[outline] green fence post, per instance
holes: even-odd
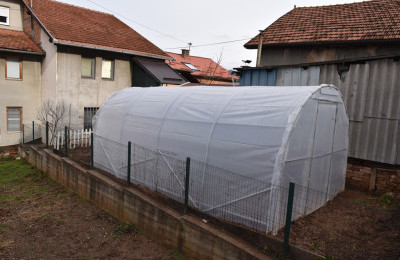
[[[69,127],[65,126],[65,134],[64,132],[65,136],[65,149],[64,147],[65,151],[65,156],[68,156],[68,128]]]
[[[131,182],[131,143],[129,140],[128,145],[128,163],[127,167],[128,165],[127,172],[127,181],[129,185]]]
[[[93,138],[94,140],[93,131],[91,134],[91,167],[95,166],[94,165],[94,160],[93,145]]]
[[[49,136],[49,123],[50,122],[46,121],[46,148],[49,148],[49,140],[48,142]]]
[[[33,142],[35,138],[34,137],[35,130],[34,129],[35,125],[33,120],[32,123],[32,142]]]
[[[189,192],[189,186],[190,168],[190,157],[187,157],[186,160],[186,169],[185,186],[185,197],[184,210],[184,214],[186,214],[188,210]]]
[[[25,136],[25,132],[24,129],[25,127],[24,126],[26,125],[22,124],[22,125],[23,139],[22,137],[23,141],[22,139],[24,145],[25,141],[25,137],[24,139]]]
[[[286,216],[286,221],[284,235],[283,254],[283,259],[286,260],[288,251],[289,243],[289,239],[290,229],[292,214],[293,205],[294,193],[295,184],[292,182],[290,182],[288,198]]]

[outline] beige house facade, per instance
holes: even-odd
[[[60,126],[67,125],[76,129],[91,128],[91,120],[97,110],[111,94],[126,87],[143,86],[143,82],[148,82],[148,85],[178,84],[183,82],[182,78],[171,70],[164,61],[172,58],[112,15],[78,7],[51,0],[36,0],[32,3],[28,0],[0,0],[0,147],[16,145],[22,142],[24,126],[30,130],[33,120],[38,125],[37,111],[43,102],[49,100],[65,106],[65,113]],[[139,67],[136,61],[139,57],[143,64],[157,64],[157,74],[152,73],[152,68]]]

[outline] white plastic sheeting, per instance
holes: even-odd
[[[251,87],[229,88],[214,87],[156,88],[127,88],[113,95],[105,102],[96,115],[93,121],[95,136],[122,144],[133,143],[154,151],[160,152],[181,160],[187,157],[244,177],[271,184],[271,187],[288,187],[290,181],[305,188],[296,196],[303,199],[296,201],[298,209],[294,215],[294,219],[311,212],[323,205],[337,193],[344,190],[348,143],[348,119],[340,92],[332,85],[303,87]],[[109,156],[103,156],[108,149],[110,154],[113,148],[101,143],[94,147],[95,166],[111,171],[120,178],[126,176],[126,169],[118,168],[114,165],[123,165],[127,158],[114,157],[111,162]],[[281,222],[275,218],[282,218],[282,208],[274,199],[281,199],[285,197],[273,194],[274,189],[268,189],[267,200],[263,214],[268,215],[262,222],[262,228],[268,231],[277,231]],[[308,188],[327,195],[321,203],[310,203]],[[246,224],[244,213],[230,212],[237,217],[236,221]],[[255,191],[250,187],[241,195],[246,198]],[[205,212],[214,205],[202,205]],[[205,180],[203,175],[203,187],[213,180]],[[241,210],[237,204],[234,210]],[[224,193],[217,196],[229,196]],[[172,189],[168,194],[174,194]],[[236,201],[241,198],[231,198]]]

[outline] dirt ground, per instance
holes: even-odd
[[[324,207],[311,214],[292,223],[290,235],[290,243],[317,253],[331,259],[383,259],[387,260],[392,259],[399,259],[400,249],[400,201],[398,195],[392,194],[376,195],[354,190],[346,190],[331,201]],[[283,239],[283,229],[277,236]]]
[[[23,161],[4,161],[0,162],[0,259],[185,259],[179,252],[174,252],[161,246],[155,241],[150,239],[132,224],[124,224],[61,186]]]

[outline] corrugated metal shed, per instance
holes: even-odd
[[[263,69],[251,69],[249,70],[244,70],[241,76],[240,81],[240,86],[276,86],[276,69],[269,70]]]
[[[294,67],[284,68],[279,68],[277,71],[277,75],[276,86],[307,86],[318,85],[320,72],[320,66],[312,66],[307,68]]]
[[[349,68],[348,72],[342,72],[342,81],[338,71],[338,66],[334,64],[321,66],[321,70],[319,83],[328,83],[336,85],[341,91],[344,97],[347,111],[350,121],[350,137],[349,156],[356,158],[386,163],[393,164],[400,164],[400,159],[399,125],[398,121],[400,118],[400,93],[399,62],[396,62],[392,59],[382,59],[380,60],[370,61],[360,64],[351,64]]]
[[[394,62],[393,59],[383,59],[383,60],[370,61],[371,66],[370,71],[370,86],[365,113],[367,117],[385,118],[392,119],[400,119],[399,115],[400,113],[400,69],[399,62]]]
[[[367,61],[357,64],[351,64],[346,66],[342,64],[335,64],[316,66],[312,66],[307,69],[296,67],[277,68],[276,85],[305,85],[332,84],[338,87],[342,92],[350,122],[350,134],[349,157],[391,164],[400,164],[400,135],[399,131],[400,119],[400,62],[390,58],[371,61]],[[258,75],[253,74],[252,82],[258,82],[253,78]]]

